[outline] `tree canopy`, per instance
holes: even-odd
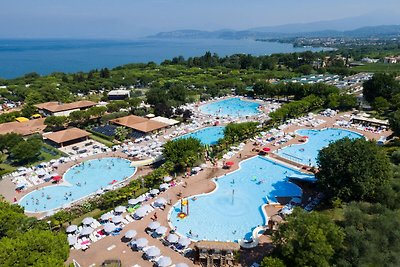
[[[338,198],[344,201],[361,200],[377,201],[382,188],[387,185],[392,177],[392,171],[389,159],[382,148],[378,147],[374,141],[367,141],[361,138],[352,140],[345,138],[332,143],[320,151],[318,158],[319,171],[316,175],[320,190],[329,198]]]
[[[169,141],[164,145],[164,149],[163,154],[166,160],[167,161],[172,162],[177,169],[183,170],[188,167],[193,167],[195,163],[202,159],[204,150],[204,147],[199,140],[191,137],[189,138],[182,138],[170,141]]]
[[[330,218],[320,213],[314,212],[308,213],[301,209],[296,208],[292,215],[288,217],[287,222],[280,225],[278,230],[273,235],[273,242],[276,247],[276,250],[281,259],[283,259],[287,266],[330,266],[334,259],[336,254],[343,248],[344,233]]]

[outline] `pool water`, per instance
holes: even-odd
[[[283,148],[276,152],[275,153],[280,156],[288,159],[292,161],[301,163],[305,165],[313,166],[317,166],[317,157],[320,150],[325,147],[329,145],[330,143],[346,137],[351,139],[360,138],[364,137],[361,134],[347,130],[343,129],[333,128],[322,129],[324,130],[305,129],[301,129],[294,132],[298,135],[303,136],[308,136],[307,142],[300,144],[296,144],[289,146]]]
[[[189,237],[196,240],[205,240],[234,241],[245,237],[249,238],[254,228],[260,225],[266,225],[266,219],[263,214],[262,207],[268,201],[277,202],[277,197],[290,196],[302,196],[302,191],[298,186],[288,181],[287,176],[295,174],[302,174],[300,172],[260,156],[259,156],[240,162],[240,169],[221,177],[216,180],[217,186],[216,190],[208,194],[196,196],[196,199],[189,197],[189,215],[183,219],[179,219],[178,215],[181,211],[181,207],[180,202],[176,203],[171,210],[170,217],[170,221],[173,227],[177,227],[178,234]]]
[[[63,179],[66,184],[48,186],[34,191],[28,194],[21,199],[19,204],[24,207],[27,212],[40,212],[47,211],[63,207],[65,205],[94,193],[98,190],[110,186],[113,180],[119,182],[131,176],[135,173],[136,169],[130,166],[131,162],[125,159],[117,158],[105,158],[101,159],[98,159],[86,161],[81,164],[76,165],[72,167],[64,174]]]
[[[260,105],[258,103],[249,101],[242,100],[239,98],[230,98],[228,99],[222,100],[203,105],[199,108],[202,113],[209,114],[215,116],[224,116],[237,117],[254,116],[260,113],[258,109]]]
[[[203,145],[214,145],[218,143],[218,140],[224,137],[224,132],[225,126],[213,126],[215,127],[210,127],[204,128],[194,132],[186,134],[177,138],[177,139],[182,138],[188,138],[192,137],[200,140]]]

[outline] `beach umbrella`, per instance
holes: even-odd
[[[153,211],[153,208],[148,204],[145,205],[140,208],[146,211],[146,212],[150,212]]]
[[[172,177],[168,176],[166,178],[165,176],[163,180],[165,181],[163,182],[168,182],[172,181]]]
[[[122,222],[123,218],[122,216],[115,216],[112,218],[112,222],[116,224],[117,224]]]
[[[157,189],[152,189],[151,191],[150,189],[150,194],[153,195],[155,195],[159,193],[160,191]]]
[[[156,221],[152,221],[154,222],[151,222],[148,226],[149,229],[154,230],[160,227],[162,225],[158,222]]]
[[[138,204],[140,202],[136,199],[129,199],[128,202],[129,205],[134,206]]]
[[[151,247],[145,252],[146,256],[151,257],[155,257],[160,255],[161,253],[160,249],[154,246],[152,247]]]
[[[227,166],[232,166],[235,164],[233,163],[235,162],[229,161],[224,164]]]
[[[91,217],[87,217],[83,219],[82,223],[86,225],[89,225],[94,222],[94,219]]]
[[[57,181],[63,180],[62,179],[62,177],[60,176],[54,176],[53,175],[52,180]]]
[[[68,243],[71,247],[72,246],[77,242],[77,238],[74,236],[68,236],[67,241],[68,239]]]
[[[161,197],[162,198],[158,198],[155,202],[155,205],[158,206],[163,206],[167,204],[167,200],[166,199]]]
[[[171,243],[175,243],[178,242],[179,238],[176,234],[170,234],[168,235],[166,240]]]
[[[149,241],[145,238],[140,238],[138,239],[133,243],[137,246],[135,247],[142,248],[146,246],[147,246],[148,242]]]
[[[146,199],[147,198],[143,195],[142,195],[137,198],[135,199],[139,202],[144,202]]]
[[[91,227],[83,227],[81,231],[80,230],[80,235],[82,236],[89,235],[95,230]]]
[[[102,214],[100,218],[100,220],[105,221],[106,221],[113,217],[111,213],[104,213],[106,214]]]
[[[47,163],[45,162],[40,163],[38,166],[41,167],[46,167],[47,165]]]
[[[263,150],[265,152],[269,152],[271,149],[268,147],[264,147]]]
[[[148,212],[144,209],[140,208],[136,210],[134,214],[134,216],[141,218],[145,216],[147,213]]]
[[[130,239],[134,238],[137,234],[138,233],[134,230],[129,230],[125,233],[124,237],[128,239]]]
[[[40,176],[43,176],[47,174],[47,173],[44,169],[40,169],[36,171],[36,174]]]
[[[104,190],[100,189],[96,191],[96,195],[100,195],[104,192],[102,191]]]
[[[19,172],[25,171],[28,169],[25,167],[20,167],[16,170]]]
[[[203,169],[199,167],[196,167],[192,168],[193,173],[194,172],[198,172],[202,170]]]
[[[174,266],[176,267],[190,267],[185,263],[179,263]]]
[[[162,226],[158,227],[155,231],[158,235],[162,235],[166,233],[167,232],[167,228],[165,226]]]
[[[42,179],[46,181],[48,181],[53,177],[49,174],[46,174]]]
[[[76,231],[77,229],[77,225],[70,225],[66,228],[66,232],[68,233],[72,233]]]
[[[172,263],[172,261],[170,257],[165,256],[161,256],[157,261],[157,265],[160,267],[166,267],[171,265]]]
[[[166,183],[164,183],[160,185],[159,188],[161,190],[167,190],[169,187],[170,186]]]
[[[49,161],[51,162],[49,163],[53,164],[57,161],[54,159],[53,159]]]
[[[57,163],[52,164],[52,167],[57,168],[59,167],[60,163],[56,162]]]
[[[126,211],[126,207],[124,206],[117,206],[114,210],[116,211],[114,212],[121,213],[122,213]]]
[[[185,237],[181,237],[180,239],[179,237],[178,244],[185,247],[189,245],[191,243],[190,239]]]
[[[115,224],[111,223],[107,223],[104,225],[104,229],[103,229],[106,233],[110,233],[114,231],[116,228]]]

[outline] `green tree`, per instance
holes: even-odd
[[[0,135],[0,150],[9,150],[11,149],[17,144],[24,140],[22,136],[18,134],[14,133],[6,133],[8,134]]]
[[[282,260],[281,259],[269,256],[265,257],[264,257],[260,264],[260,267],[284,267],[286,266]]]
[[[193,138],[182,138],[170,141],[169,141],[164,145],[164,149],[163,154],[166,160],[173,163],[176,169],[184,170],[188,167],[193,167],[195,163],[199,162],[202,159],[204,151],[204,147],[198,139]]]
[[[353,140],[345,138],[332,143],[319,152],[318,159],[319,171],[316,175],[320,190],[330,199],[338,198],[344,201],[361,200],[367,200],[376,201],[381,193],[381,189],[388,184],[393,175],[390,162],[384,151],[372,141],[367,141],[361,138]]]
[[[127,129],[124,127],[117,127],[115,130],[115,135],[118,140],[123,141],[125,140],[129,133],[128,129]]]
[[[400,85],[398,81],[396,81],[394,76],[390,74],[380,73],[376,73],[373,78],[363,83],[363,94],[368,102],[372,102],[375,98],[380,96],[386,99],[390,99],[394,95],[400,92]]]
[[[335,254],[343,248],[343,243],[344,235],[341,229],[328,217],[317,212],[308,213],[301,209],[296,208],[292,215],[289,216],[286,223],[280,225],[279,229],[273,234],[273,242],[276,247],[277,252],[281,259],[284,259],[287,266],[330,266],[335,257]]]
[[[57,128],[55,129],[62,128],[63,128],[67,126],[68,121],[68,117],[64,116],[50,116],[45,118],[44,124],[51,128]]]
[[[389,100],[388,102],[385,98],[384,98],[380,96],[378,97],[376,97],[372,103],[372,108],[380,113],[382,113],[388,110],[390,106]]]
[[[18,143],[11,149],[10,154],[13,160],[14,161],[20,163],[25,163],[30,162],[35,160],[40,152],[42,145],[42,141],[41,141],[36,138],[31,138],[25,141],[26,140],[24,140]]]
[[[397,110],[390,115],[389,119],[390,127],[394,132],[397,136],[400,135],[400,110]]]

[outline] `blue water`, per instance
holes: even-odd
[[[21,199],[19,204],[24,207],[27,212],[41,212],[55,209],[96,192],[99,189],[107,187],[114,180],[121,181],[129,177],[135,173],[135,168],[130,166],[130,161],[118,158],[105,158],[103,159],[89,160],[80,165],[76,165],[68,170],[63,177],[64,181],[68,182],[68,185],[58,185],[45,187],[27,194],[23,199]],[[72,193],[68,198],[64,195]],[[82,185],[78,187],[77,182]],[[38,205],[35,199],[39,200]],[[50,199],[46,198],[50,195]]]
[[[355,132],[350,131],[342,129],[334,128],[328,128],[323,130],[301,129],[296,131],[296,134],[302,136],[308,136],[308,141],[302,144],[297,144],[285,147],[276,152],[279,156],[289,159],[289,160],[301,163],[305,165],[317,166],[317,157],[320,150],[325,147],[329,145],[330,143],[346,137],[351,139],[360,138],[364,137],[362,135]]]
[[[210,127],[204,128],[195,132],[186,134],[177,138],[177,139],[182,138],[187,138],[192,137],[200,140],[203,145],[214,145],[218,143],[218,140],[224,137],[224,132],[225,126],[213,126],[215,127]]]
[[[253,40],[233,40],[211,39],[204,40],[200,39],[190,40],[179,39],[169,40],[148,39],[127,41],[83,40],[75,40],[62,39],[58,40],[0,40],[0,77],[7,78],[13,78],[31,72],[36,72],[43,75],[58,71],[67,72],[88,71],[94,68],[113,67],[129,63],[145,63],[152,61],[159,63],[165,60],[181,55],[186,57],[203,55],[207,50],[222,56],[241,53],[257,55],[262,55],[276,53],[302,52],[307,50],[318,51],[323,50],[318,48],[294,48],[291,44],[264,42],[257,42]]]
[[[176,203],[172,209],[170,220],[173,225],[177,227],[177,232],[182,235],[188,235],[190,230],[195,235],[190,237],[199,240],[208,240],[231,241],[251,236],[252,229],[259,225],[265,225],[266,221],[262,211],[262,206],[267,203],[267,199],[273,202],[277,201],[276,196],[302,196],[302,191],[298,186],[288,181],[286,176],[301,173],[295,170],[276,163],[268,159],[261,157],[255,157],[248,160],[241,162],[241,169],[221,177],[217,179],[218,188],[213,192],[207,195],[198,196],[196,200],[190,198],[189,203],[189,216],[181,220],[177,216],[180,211],[180,202]]]
[[[230,98],[228,99],[222,100],[214,102],[200,106],[200,110],[202,113],[209,114],[215,116],[224,116],[239,117],[252,116],[256,115],[260,113],[258,109],[259,105],[258,103],[249,101],[242,100],[239,98]]]

